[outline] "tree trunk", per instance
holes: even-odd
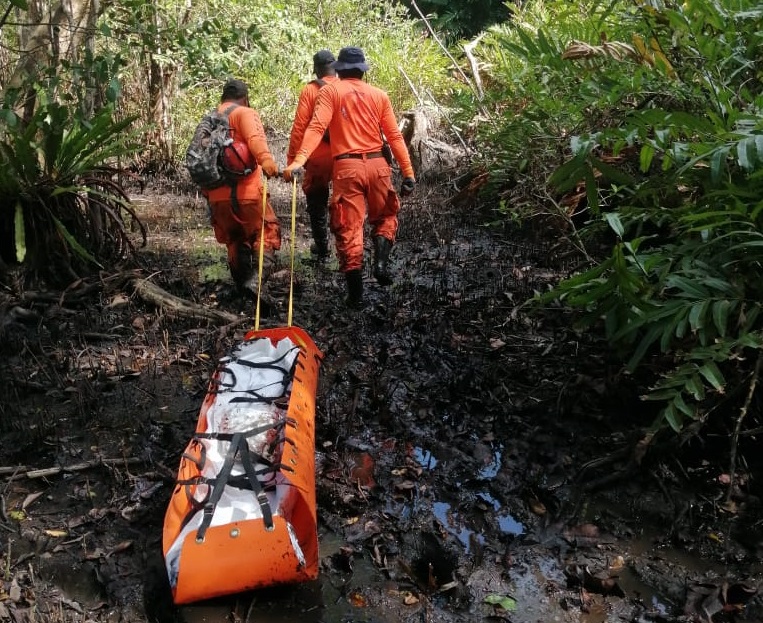
[[[10,91],[17,91],[38,80],[44,83],[49,67],[59,67],[62,59],[75,63],[79,60],[80,52],[88,32],[88,25],[94,25],[98,7],[98,0],[57,0],[46,6],[40,2],[31,2],[27,11],[22,13],[23,19],[19,34],[20,49],[18,61],[3,89],[4,99]],[[31,88],[18,102],[18,111],[27,121],[33,112],[37,100]]]
[[[401,132],[408,146],[414,168],[418,177],[436,178],[446,176],[453,171],[466,166],[468,159],[468,154],[464,148],[451,145],[435,138],[430,135],[431,124],[424,110],[418,109],[404,113],[400,125]]]

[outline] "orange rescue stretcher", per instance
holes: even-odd
[[[183,604],[272,585],[294,583],[315,579],[318,574],[318,548],[315,479],[315,399],[322,354],[304,330],[293,326],[251,331],[229,356],[221,359],[200,411],[195,432],[181,459],[177,480],[163,523],[163,553],[175,604]]]

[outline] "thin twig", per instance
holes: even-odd
[[[467,58],[470,64],[473,76],[480,100],[484,97],[479,69],[477,63],[472,54],[472,50],[477,46],[486,33],[483,32],[471,42],[463,46]]]
[[[447,121],[452,130],[464,149],[466,153],[470,153],[471,151],[462,137],[459,129],[451,119],[446,110],[439,103],[429,89],[425,89],[425,92],[435,105],[443,116]]]
[[[417,99],[420,106],[424,107],[425,105],[424,101],[423,101],[410,78],[401,66],[398,65],[397,68],[403,76],[407,82],[412,92]]]
[[[753,398],[759,377],[760,370],[763,363],[763,351],[759,351],[754,370],[752,376],[747,396],[737,419],[734,432],[731,443],[729,466],[728,472],[729,476],[729,484],[726,496],[726,503],[730,501],[735,482],[735,476],[739,436],[743,422],[747,414]]]
[[[472,80],[470,80],[460,67],[458,63],[446,47],[439,38],[426,17],[422,12],[415,1],[416,0],[411,0],[411,4],[422,20],[433,38],[449,59],[453,62],[454,66],[459,73],[475,94],[479,101],[482,99]],[[481,107],[483,114],[487,112]]]

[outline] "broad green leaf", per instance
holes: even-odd
[[[633,185],[635,181],[633,177],[611,165],[597,158],[591,157],[590,160],[593,167],[599,170],[606,179],[613,183],[625,186],[629,186]]]
[[[15,212],[14,223],[16,258],[17,262],[23,263],[26,256],[26,252],[25,223],[22,203],[20,201],[16,203]]]
[[[648,172],[655,154],[655,149],[650,143],[646,143],[641,147],[640,158],[640,170],[645,173]]]
[[[720,336],[724,337],[726,334],[728,322],[728,316],[731,305],[730,301],[726,300],[721,300],[713,303],[712,311],[713,321]]]
[[[699,372],[707,381],[711,385],[720,393],[724,393],[725,380],[721,372],[713,361],[707,361],[704,365],[699,368]]]
[[[552,186],[556,187],[558,191],[563,193],[575,187],[583,178],[588,167],[587,163],[584,156],[576,156],[555,170],[549,178],[548,183]]]
[[[638,345],[627,364],[627,368],[632,372],[636,368],[654,342],[659,338],[662,331],[662,326],[658,324],[654,324],[649,329]]]
[[[747,171],[753,170],[756,159],[754,155],[755,143],[753,137],[747,137],[737,143],[737,156],[739,165]]]
[[[716,148],[712,153],[710,160],[711,176],[713,182],[717,183],[720,179],[722,173],[725,168],[725,163],[728,151],[728,147]]]
[[[677,288],[681,291],[677,295],[687,295],[692,298],[697,299],[707,299],[710,294],[707,289],[694,280],[674,274],[669,277],[667,281],[667,286]]]
[[[663,410],[663,416],[664,418],[675,432],[680,432],[682,425],[682,419],[680,414],[676,408],[675,404],[672,402]]]
[[[500,595],[494,594],[489,595],[485,596],[484,601],[486,604],[499,606],[507,611],[512,611],[516,609],[517,603],[515,599],[509,596]]]
[[[618,237],[622,239],[624,235],[624,228],[618,213],[614,212],[604,212],[604,217],[607,222],[612,230],[616,233]]]
[[[598,211],[599,204],[598,201],[598,186],[593,172],[590,168],[586,168],[584,176],[586,188],[586,195],[589,209],[593,211]]]
[[[696,401],[701,401],[705,396],[705,388],[698,374],[694,374],[686,381],[686,388],[692,396]]]
[[[673,401],[677,409],[682,413],[694,419],[696,415],[695,410],[688,406],[685,402],[683,397],[680,393],[675,396]]]
[[[57,229],[72,249],[79,255],[101,268],[103,267],[71,234],[61,222],[57,218],[52,217]]]
[[[692,331],[698,331],[704,327],[704,323],[705,315],[710,304],[710,300],[705,300],[693,304],[689,313],[689,323]]]

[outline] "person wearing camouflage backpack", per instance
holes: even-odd
[[[258,277],[257,266],[264,208],[265,220],[263,271],[263,281],[272,273],[276,262],[276,252],[281,248],[281,235],[280,224],[268,199],[263,207],[263,192],[262,173],[269,178],[279,175],[278,167],[270,151],[260,117],[257,111],[249,106],[247,84],[237,79],[228,79],[223,87],[221,101],[217,111],[227,114],[234,143],[244,143],[253,157],[255,164],[253,172],[231,183],[203,191],[210,205],[211,213],[211,222],[217,242],[226,245],[228,262],[233,281],[243,293],[256,294]]]

